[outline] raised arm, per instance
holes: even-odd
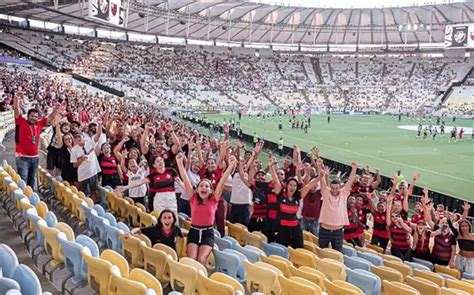
[[[386,219],[387,228],[391,225],[392,221],[391,222],[391,217],[392,205],[394,197],[393,194],[389,194],[387,197],[386,217]]]
[[[375,170],[376,176],[375,182],[374,180],[371,185],[374,189],[378,187],[380,184],[382,180],[380,173],[380,171],[377,167]]]
[[[231,156],[229,159],[229,163],[227,167],[227,168],[219,181],[215,191],[214,195],[217,201],[219,201],[222,195],[223,189],[224,191],[225,184],[227,180],[233,171],[236,167],[237,163],[235,156]]]
[[[376,212],[376,206],[374,198],[374,193],[367,193],[367,199],[369,200],[369,204],[371,212]]]
[[[269,157],[268,163],[269,167],[269,170],[271,174],[274,185],[274,191],[277,195],[281,192],[282,188],[282,186],[275,169],[276,159],[273,157]]]
[[[348,195],[349,195],[352,189],[352,186],[356,177],[357,170],[358,166],[358,163],[356,162],[351,162],[351,172],[348,179],[343,188],[344,193]]]
[[[20,96],[24,93],[21,91],[16,91],[14,96],[13,99],[13,107],[15,119],[19,117],[21,115],[20,104]]]
[[[467,220],[469,209],[470,211],[470,206],[468,202],[465,201],[463,204],[463,213],[461,217],[461,220]]]
[[[424,213],[424,218],[427,223],[431,229],[434,229],[435,225],[435,224],[432,219],[431,215],[432,207],[432,203],[429,199],[428,196],[429,192],[428,188],[425,187],[423,190],[423,194],[422,201]]]
[[[180,141],[174,130],[174,129],[171,123],[169,122],[165,125],[165,129],[169,132],[170,132],[170,136],[172,140],[173,144],[171,148],[171,150],[173,154],[177,154],[179,152],[181,145],[180,146]]]
[[[201,148],[202,142],[200,137],[199,135],[195,137],[196,143],[196,151],[199,163],[199,167],[203,167],[205,163],[204,162],[203,156],[202,153],[202,146]]]
[[[326,167],[323,171],[323,160],[320,158],[319,157],[316,161],[316,166],[318,173],[319,176],[320,174],[321,191],[322,195],[329,193],[327,178],[329,174],[329,169],[327,168]]]
[[[177,163],[179,173],[181,177],[184,187],[185,192],[187,196],[191,196],[194,194],[194,190],[192,185],[190,181],[186,170],[184,166],[184,156],[182,153],[178,153],[175,158]]]
[[[242,160],[240,162],[239,160],[238,170],[240,178],[244,184],[248,187],[252,186],[251,185],[250,180],[248,176],[248,174],[246,177],[244,170],[245,162],[246,161]]]
[[[150,129],[151,131],[153,129],[152,124],[151,126],[149,122],[145,125],[145,129],[143,134],[140,139],[140,149],[142,154],[144,155],[148,154],[149,150],[149,148],[148,144],[147,144],[150,133]]]
[[[220,147],[219,154],[218,167],[222,169],[224,167],[224,163],[227,156],[229,144],[229,141],[225,140],[227,141],[222,142],[219,147]]]
[[[407,192],[407,197],[411,197],[416,183],[420,176],[420,173],[418,172],[413,176],[412,180],[409,185]]]
[[[315,187],[319,182],[321,177],[319,174],[318,176],[314,178],[305,185],[301,190],[300,194],[301,198],[305,198],[311,189]]]

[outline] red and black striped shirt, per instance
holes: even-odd
[[[392,223],[389,228],[391,243],[392,241],[392,248],[397,249],[402,251],[406,251],[410,249],[410,245],[409,234],[404,228],[400,227],[399,227],[394,223]],[[404,221],[406,225],[409,226],[409,222]]]

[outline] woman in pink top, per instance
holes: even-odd
[[[184,157],[181,153],[176,156],[176,160],[181,177],[183,181],[183,185],[186,195],[191,196],[189,200],[191,211],[191,227],[188,234],[187,251],[188,257],[192,258],[205,265],[208,257],[214,246],[214,226],[216,208],[221,197],[224,187],[226,181],[236,166],[237,161],[235,157],[231,156],[226,170],[218,183],[214,193],[212,183],[207,179],[203,179],[199,182],[196,190],[194,190],[184,166]]]
[[[317,159],[317,168],[319,176],[324,174],[325,177],[321,177],[321,193],[323,201],[320,214],[319,247],[322,248],[327,248],[331,242],[332,248],[338,251],[342,251],[343,235],[343,227],[349,224],[347,209],[347,198],[350,196],[352,185],[356,176],[358,164],[354,162],[351,163],[352,169],[348,179],[344,186],[341,187],[340,181],[335,179],[330,182],[329,187],[326,180],[329,176],[329,169],[323,169],[323,163],[322,159]]]

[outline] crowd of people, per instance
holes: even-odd
[[[166,117],[155,106],[136,103],[111,97],[100,98],[58,79],[18,72],[3,71],[0,75],[4,95],[10,97],[15,114],[16,134],[16,156],[18,173],[30,186],[35,187],[41,131],[47,126],[51,126],[53,131],[47,151],[47,169],[51,174],[78,186],[85,194],[98,202],[98,185],[106,186],[145,205],[148,211],[161,211],[158,225],[151,228],[134,229],[131,234],[142,232],[155,242],[159,241],[174,246],[176,236],[187,235],[187,255],[204,264],[214,245],[214,226],[223,236],[225,232],[225,220],[247,226],[250,231],[261,231],[269,241],[296,248],[303,248],[303,229],[319,236],[319,246],[342,250],[343,240],[358,247],[366,243],[364,233],[368,230],[372,232],[371,242],[403,260],[419,257],[440,264],[458,268],[462,272],[474,274],[474,235],[467,219],[470,204],[464,203],[463,212],[452,214],[441,205],[433,206],[427,187],[420,202],[415,204],[413,216],[409,216],[408,200],[420,175],[416,174],[408,184],[399,173],[394,177],[392,189],[385,192],[378,190],[381,180],[380,171],[354,163],[348,179],[343,179],[339,172],[335,177],[319,155],[319,150],[316,146],[303,158],[299,147],[293,146],[293,155],[284,157],[281,164],[269,150],[267,161],[262,161],[265,142],[257,140],[252,148],[237,139],[231,145],[229,125],[224,125],[224,138],[209,138],[188,126]],[[177,212],[188,214],[191,222],[189,233],[176,228]],[[27,107],[33,101],[34,107]]]
[[[105,85],[124,92],[127,96],[144,98],[163,107],[198,108],[248,107],[261,109],[274,105],[299,109],[310,106],[323,110],[367,112],[372,111],[413,112],[425,103],[432,104],[443,90],[472,62],[468,58],[448,57],[429,57],[407,56],[403,57],[381,56],[359,56],[345,57],[327,55],[314,58],[297,53],[252,53],[243,48],[228,48],[166,47],[158,45],[143,45],[126,42],[103,42],[93,38],[39,32],[17,29],[8,29],[8,33],[2,34],[10,46],[17,47],[42,60],[46,60],[59,68],[68,69],[91,78]],[[441,109],[451,113],[473,114],[473,104],[465,103],[448,106]]]

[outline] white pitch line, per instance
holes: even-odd
[[[430,173],[437,175],[454,179],[469,183],[474,184],[474,181],[438,172],[423,168],[411,165],[382,158],[353,151],[346,149],[318,142],[317,145],[321,145],[342,151],[369,158],[370,158],[398,165],[402,165],[413,169]],[[265,131],[267,133],[276,133],[267,129],[255,127],[247,124],[241,124],[246,125],[251,128]],[[286,137],[288,137],[312,143],[313,141],[285,134]]]

